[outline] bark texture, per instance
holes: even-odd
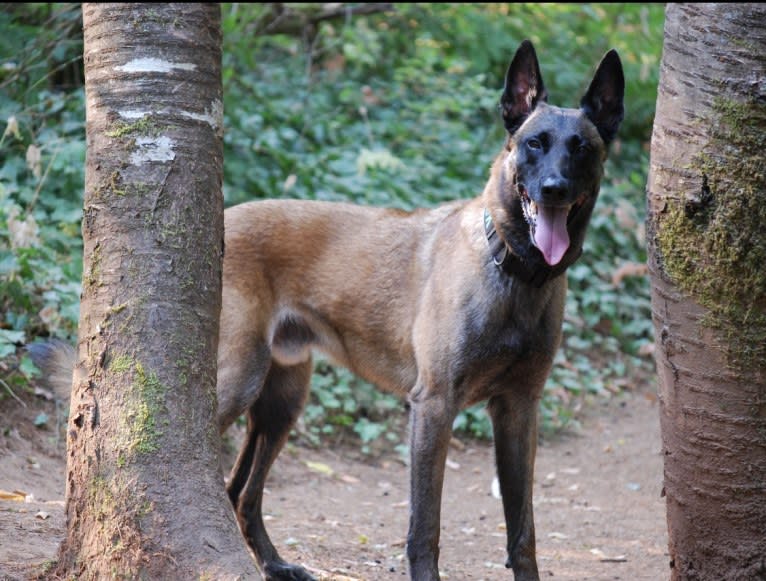
[[[746,580],[766,578],[766,269],[766,7],[762,4],[668,4],[648,189],[648,240],[665,465],[664,472],[672,579]]]
[[[56,574],[62,578],[253,579],[260,578],[244,545],[225,494],[219,460],[220,442],[215,420],[216,354],[220,305],[223,232],[221,41],[219,6],[212,4],[92,4],[83,4],[87,150],[83,228],[84,266],[78,350],[68,428],[67,507],[68,534],[61,548]]]

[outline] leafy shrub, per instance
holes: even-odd
[[[0,358],[14,354],[16,347],[40,335],[71,338],[77,325],[79,306],[79,282],[82,265],[79,226],[84,176],[84,100],[81,84],[75,80],[82,51],[79,7],[72,5],[13,5],[0,16],[2,54],[7,55],[0,67],[0,119],[4,121],[0,143],[0,324]],[[33,374],[33,366],[24,358],[20,367],[25,376]]]
[[[497,104],[507,63],[521,40],[529,36],[536,45],[551,102],[575,107],[602,55],[612,46],[619,50],[626,73],[626,118],[612,152],[599,204],[593,218],[583,258],[571,269],[564,342],[541,406],[544,427],[554,429],[570,422],[575,408],[591,395],[606,395],[628,384],[633,373],[651,370],[651,362],[639,356],[642,347],[652,340],[648,284],[644,277],[628,277],[614,285],[611,275],[625,263],[644,263],[644,188],[662,38],[663,8],[658,5],[502,5],[418,4],[397,6],[396,13],[323,25],[308,54],[300,39],[260,37],[257,44],[260,61],[252,56],[243,70],[235,51],[228,51],[226,84],[227,137],[226,200],[231,203],[253,198],[286,196],[308,199],[345,200],[406,208],[431,206],[448,199],[476,196],[487,179],[490,163],[502,144],[504,130],[498,121]],[[481,437],[491,437],[491,428],[482,406],[476,406],[458,416],[454,428]],[[323,391],[338,385],[317,380],[308,419],[324,426],[334,414],[321,404]],[[236,23],[227,38],[239,42]]]
[[[403,407],[398,398],[382,392],[345,369],[331,365],[325,358],[319,358],[315,366],[315,373],[312,379],[312,391],[311,398],[299,423],[298,431],[311,445],[318,445],[327,438],[341,439],[348,434],[349,429],[355,433],[361,443],[361,452],[369,453],[374,442],[382,438],[391,448],[399,444],[404,415]]]
[[[522,38],[534,41],[552,103],[576,107],[601,56],[612,46],[619,50],[626,72],[626,118],[612,153],[582,259],[570,270],[564,342],[541,406],[543,424],[552,429],[570,422],[577,406],[590,396],[616,391],[652,364],[639,354],[652,337],[648,285],[645,277],[627,277],[616,283],[611,277],[625,263],[644,263],[644,185],[662,39],[663,5],[617,4],[397,4],[393,12],[322,22],[313,37],[264,34],[273,15],[266,4],[223,4],[225,128],[224,194],[227,205],[255,198],[278,197],[350,201],[408,209],[479,194],[504,137],[496,108],[508,62]],[[72,337],[76,323],[81,265],[80,221],[85,149],[79,6],[66,4],[21,4],[0,15],[0,54],[11,55],[0,66],[0,117],[7,125],[0,146],[0,297],[0,358],[24,341],[40,336]],[[320,360],[300,434],[311,441],[353,433],[365,447],[396,438],[396,427],[381,413],[404,404]],[[489,437],[492,432],[480,405],[459,415],[454,427],[475,436]],[[31,234],[24,245],[13,238],[20,227]],[[295,4],[291,10],[315,11],[316,5]]]

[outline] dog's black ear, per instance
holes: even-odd
[[[534,47],[529,40],[524,40],[518,49],[510,65],[506,74],[504,91],[501,100],[502,114],[506,130],[511,134],[516,131],[535,108],[539,102],[547,100],[547,92],[544,86]]]
[[[622,65],[618,54],[613,48],[603,58],[586,93],[581,100],[581,108],[596,127],[603,140],[607,145],[614,139],[624,115],[623,99],[624,95],[624,78]]]

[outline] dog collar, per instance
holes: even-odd
[[[545,266],[540,266],[533,268],[515,254],[509,246],[497,233],[488,209],[484,207],[483,220],[485,233],[494,264],[509,276],[515,277],[525,283],[540,288],[548,281],[566,271],[566,265],[562,268],[552,268]]]

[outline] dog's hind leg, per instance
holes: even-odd
[[[236,512],[239,502],[239,497],[248,480],[252,466],[257,438],[250,436],[255,432],[251,413],[247,413],[247,437],[243,446],[239,452],[235,463],[231,471],[229,481],[227,485],[227,493]]]
[[[243,358],[249,363],[243,367],[238,360],[234,364],[218,355],[221,360],[218,377],[219,383],[219,421],[224,429],[244,410],[247,420],[247,438],[230,473],[230,477],[227,487],[227,492],[235,511],[238,505],[238,499],[250,475],[257,438],[250,437],[254,429],[252,425],[252,414],[248,412],[263,390],[271,365],[271,357],[270,350],[264,343]]]
[[[532,497],[537,435],[537,399],[526,394],[511,393],[490,398],[488,410],[493,425],[497,470],[506,521],[508,559],[505,566],[513,569],[515,581],[537,581],[539,577],[535,554],[535,536]]]
[[[266,532],[262,511],[263,492],[268,471],[285,443],[291,429],[301,412],[308,394],[312,363],[310,359],[296,365],[286,366],[273,362],[257,400],[247,412],[247,440],[235,467],[229,486],[229,494],[235,504],[237,517],[246,540],[253,551],[267,581],[285,580],[298,581],[314,581],[313,577],[300,566],[288,564],[279,555]]]

